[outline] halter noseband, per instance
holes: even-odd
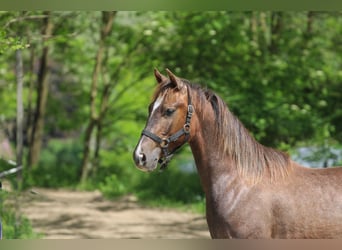
[[[142,131],[142,135],[144,135],[148,137],[154,141],[158,143],[162,150],[163,154],[163,156],[159,159],[158,163],[162,164],[161,165],[160,170],[162,170],[166,168],[172,157],[174,152],[178,149],[189,139],[190,133],[190,123],[192,115],[194,110],[192,105],[191,100],[190,94],[188,86],[187,87],[188,104],[187,111],[186,119],[185,123],[182,128],[170,136],[166,138],[162,138],[151,132],[145,129]],[[174,149],[170,152],[169,151],[168,147],[170,143],[177,141],[182,135],[185,135],[185,138],[184,143]]]

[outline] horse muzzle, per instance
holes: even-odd
[[[140,143],[139,143],[133,154],[133,158],[136,166],[139,170],[146,172],[150,172],[156,169],[157,168],[159,159],[160,159],[161,149],[157,147],[153,149],[148,152],[142,148]]]

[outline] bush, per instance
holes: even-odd
[[[139,198],[140,199],[145,201],[148,200],[158,200],[162,199],[174,202],[180,202],[184,204],[188,204],[199,201],[203,200],[203,191],[199,181],[198,173],[186,173],[182,172],[174,166],[172,167],[170,166],[166,171],[162,172],[154,172],[147,175],[139,181],[135,189]]]
[[[26,173],[25,178],[25,186],[36,186],[53,188],[60,187],[66,187],[75,186],[79,183],[80,174],[82,147],[81,143],[76,141],[68,140],[70,141],[51,140],[46,148],[42,150],[41,157],[38,166],[33,168],[30,173]]]
[[[113,174],[105,178],[104,182],[102,182],[99,184],[99,188],[105,197],[110,198],[115,198],[123,195],[127,193],[127,189],[128,187],[121,181],[119,179],[116,174]]]
[[[204,195],[197,172],[185,172],[180,170],[179,166],[190,163],[191,154],[189,157],[189,149],[178,155],[172,161],[167,169],[163,173],[156,170],[151,173],[144,173],[135,168],[132,158],[132,152],[125,150],[120,151],[117,147],[116,152],[103,150],[101,153],[101,161],[100,166],[97,172],[94,184],[108,198],[113,198],[130,193],[136,195],[141,202],[146,203],[150,205],[179,206],[199,203],[204,204]],[[202,208],[195,211],[202,211]]]
[[[115,151],[109,150],[103,150],[100,152],[101,160],[98,169],[94,171],[89,181],[91,181],[94,188],[98,188],[107,198],[115,198],[122,195],[129,193],[134,192],[134,187],[135,185],[143,174],[136,170],[133,163],[131,153],[126,150],[122,150],[118,147]]]

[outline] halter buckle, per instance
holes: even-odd
[[[188,108],[187,113],[188,111],[188,117],[191,118],[193,113],[193,106],[190,104],[189,103]]]

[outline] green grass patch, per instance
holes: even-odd
[[[0,191],[0,218],[2,225],[2,235],[3,239],[37,239],[42,237],[42,234],[37,234],[39,233],[34,232],[30,222],[27,218],[19,214],[13,206],[13,205],[4,201],[8,199],[9,195],[3,191]]]
[[[189,212],[201,214],[205,215],[205,200],[189,203],[180,202],[180,201],[171,200],[165,197],[160,197],[162,198],[155,199],[151,199],[147,200],[143,199],[139,199],[139,203],[145,206],[154,208],[169,209],[175,209],[179,211],[185,212]]]

